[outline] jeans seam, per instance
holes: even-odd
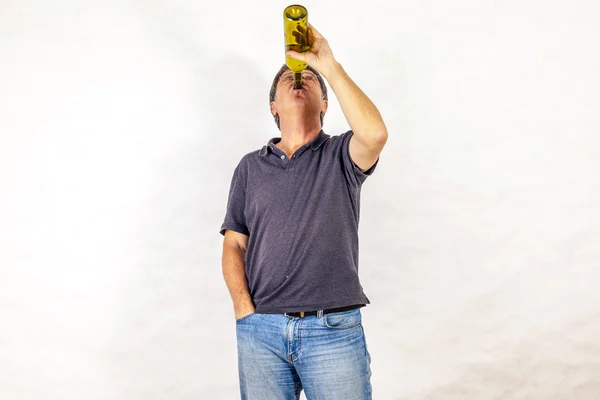
[[[299,382],[295,382],[295,400],[299,400],[300,399],[300,395],[302,388],[301,384]]]

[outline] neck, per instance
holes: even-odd
[[[298,119],[294,121],[294,119],[287,118],[284,120],[280,120],[281,141],[277,143],[277,147],[284,151],[289,155],[294,153],[298,148],[313,141],[317,137],[321,130],[320,117],[315,121],[308,121],[305,119]]]

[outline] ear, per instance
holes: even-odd
[[[274,117],[277,113],[277,111],[275,102],[274,101],[270,103],[270,107],[271,113]]]
[[[321,112],[326,113],[326,112],[328,108],[328,102],[327,100],[323,100],[323,103],[321,108]]]

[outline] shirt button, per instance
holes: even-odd
[[[283,155],[281,155],[281,159],[284,159],[286,157]]]

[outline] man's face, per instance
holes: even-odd
[[[322,91],[317,77],[312,71],[305,69],[302,73],[302,87],[299,89],[294,89],[294,72],[290,70],[286,70],[281,76],[276,89],[275,103],[276,109],[273,108],[273,102],[271,105],[272,113],[276,113],[282,115],[292,109],[296,112],[298,107],[304,107],[309,112],[311,111],[319,115],[321,111],[325,112],[323,109],[325,101],[322,98]]]

